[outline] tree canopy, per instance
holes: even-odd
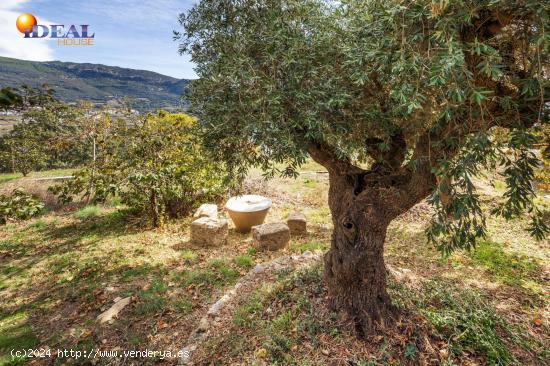
[[[391,184],[417,188],[418,194],[411,193],[410,206],[428,193],[438,212],[427,235],[445,251],[474,245],[476,237],[485,235],[484,220],[471,178],[482,169],[500,166],[506,178],[505,202],[494,212],[509,218],[528,210],[533,218],[532,233],[540,239],[548,229],[533,204],[532,175],[539,161],[530,148],[538,141],[533,132],[549,121],[549,94],[550,4],[545,1],[528,0],[436,1],[401,1],[353,0],[338,2],[316,0],[246,1],[204,0],[179,17],[184,31],[176,35],[181,41],[181,52],[189,52],[197,66],[199,79],[190,84],[189,101],[207,135],[206,142],[237,174],[244,175],[248,166],[259,165],[273,174],[277,173],[277,163],[285,163],[283,174],[292,175],[309,154],[332,170],[364,173],[365,184]],[[497,141],[490,134],[496,128],[506,128],[506,138]],[[370,163],[370,170],[359,169],[360,163]]]
[[[533,150],[539,139],[535,131],[548,123],[550,108],[549,69],[550,33],[550,2],[533,0],[441,0],[346,0],[342,1],[312,0],[202,0],[179,18],[184,30],[175,37],[181,39],[181,51],[190,53],[200,79],[190,84],[189,97],[191,111],[199,117],[207,147],[237,175],[243,177],[250,165],[259,165],[270,174],[294,175],[308,155],[328,169],[330,183],[328,200],[333,226],[331,247],[324,257],[324,276],[332,306],[347,311],[360,337],[395,318],[396,311],[387,292],[383,249],[389,223],[426,198],[436,209],[426,235],[445,255],[458,248],[472,248],[478,238],[486,236],[485,216],[472,177],[493,168],[505,177],[507,190],[492,212],[510,219],[527,211],[531,216],[530,233],[541,240],[549,230],[535,204],[532,182],[539,160]]]

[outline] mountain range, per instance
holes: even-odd
[[[183,79],[178,79],[149,71],[109,66],[98,64],[65,62],[55,61],[39,62],[0,57],[0,87],[10,86],[17,87],[25,84],[35,88],[46,83],[55,90],[56,97],[63,101],[70,102],[75,102],[79,100],[87,100],[98,104],[102,104],[126,98],[134,108],[140,110],[165,109],[172,110],[182,107],[181,98],[189,80]]]

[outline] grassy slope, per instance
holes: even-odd
[[[400,273],[406,273],[406,281],[392,281],[391,289],[394,300],[405,316],[396,328],[383,332],[365,343],[354,340],[350,325],[326,308],[321,280],[322,269],[316,267],[301,273],[282,272],[253,292],[240,294],[240,305],[219,325],[220,331],[200,348],[198,356],[206,364],[295,364],[310,365],[343,364],[366,365],[507,363],[540,365],[549,358],[549,282],[550,250],[547,243],[535,243],[524,233],[525,220],[505,223],[495,218],[490,219],[490,237],[472,253],[457,253],[445,259],[426,244],[423,234],[430,208],[420,205],[391,225],[388,233],[387,262]],[[149,230],[114,207],[107,206],[49,213],[39,219],[0,227],[0,365],[8,363],[10,348],[37,346],[62,347],[77,349],[102,348],[179,350],[209,305],[253,265],[284,253],[261,253],[251,249],[251,237],[231,232],[228,244],[220,248],[198,248],[189,243],[189,219],[174,222],[162,230]],[[300,253],[306,250],[326,249],[330,239],[331,220],[326,205],[328,179],[315,164],[307,164],[308,173],[295,180],[277,179],[268,183],[263,182],[256,171],[248,181],[248,190],[271,197],[274,204],[267,221],[280,221],[293,209],[302,208],[309,220],[308,237],[293,240],[286,252]],[[118,297],[132,296],[132,302],[112,325],[98,326],[94,318]],[[487,202],[498,199],[499,191],[488,189],[483,192]],[[16,179],[3,185],[13,185],[20,181]],[[152,364],[153,359],[139,361]]]

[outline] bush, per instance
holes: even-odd
[[[0,225],[6,224],[10,220],[26,220],[36,216],[41,213],[44,208],[44,204],[38,199],[35,196],[31,195],[20,189],[15,189],[10,196],[0,195]]]
[[[147,216],[154,226],[161,226],[165,218],[176,218],[188,214],[201,202],[213,200],[224,191],[224,179],[223,166],[211,160],[205,155],[199,138],[196,132],[195,119],[184,114],[169,114],[161,111],[157,115],[145,117],[131,125],[118,126],[119,131],[99,148],[101,158],[75,174],[75,178],[54,189],[62,201],[70,201],[76,195],[80,194],[93,202],[101,202],[110,197],[118,196],[121,202],[137,213]]]

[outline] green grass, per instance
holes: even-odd
[[[185,298],[184,298],[174,303],[174,308],[175,310],[183,315],[187,315],[191,313],[192,312],[194,307],[192,302]]]
[[[77,219],[83,220],[87,220],[98,216],[101,210],[98,206],[87,206],[75,212],[74,215]]]
[[[230,267],[222,267],[218,269],[219,274],[221,277],[221,284],[223,285],[232,283],[239,277],[239,273],[237,271]]]
[[[547,356],[544,352],[544,346],[534,338],[529,338],[527,331],[519,326],[510,323],[498,313],[487,297],[477,290],[459,288],[441,279],[437,279],[421,284],[421,288],[413,289],[390,281],[390,290],[394,303],[409,317],[418,315],[429,329],[429,334],[440,344],[445,346],[449,353],[446,365],[453,365],[462,359],[467,359],[473,355],[480,358],[485,365],[506,365],[518,362],[511,351],[511,347],[521,348],[534,355],[541,363]],[[323,294],[322,277],[322,270],[319,265],[280,278],[276,284],[269,286],[269,291],[258,290],[245,302],[235,309],[233,324],[236,328],[235,332],[253,332],[262,348],[267,351],[266,359],[275,364],[293,364],[292,350],[305,342],[314,347],[320,347],[326,337],[340,338],[342,330],[337,327],[338,319],[337,315],[329,312],[321,314],[318,308],[310,301]],[[414,334],[405,339],[399,354],[414,364],[422,352],[417,346]],[[381,353],[384,354],[384,345],[381,345]],[[268,307],[273,310],[265,312]]]
[[[152,271],[152,268],[148,266],[141,266],[143,267],[139,267],[131,268],[125,271],[122,275],[123,282],[124,281],[130,281],[138,277],[140,277],[144,276],[148,274]]]
[[[233,260],[236,265],[242,268],[247,269],[251,268],[254,264],[254,262],[253,258],[249,255],[239,255],[241,256],[236,256]]]
[[[22,174],[18,173],[6,173],[4,174],[0,174],[0,186],[5,183],[18,179],[22,177]]]
[[[2,268],[0,273],[7,276],[10,275],[16,274],[22,271],[22,268],[21,268],[17,266],[9,266],[9,265],[7,266]]]
[[[391,264],[408,268],[415,273],[414,289],[391,289],[393,302],[403,305],[403,325],[414,323],[412,337],[403,329],[403,338],[372,345],[366,359],[354,341],[352,328],[333,317],[327,308],[320,266],[297,274],[293,268],[277,269],[273,276],[266,277],[259,290],[240,291],[237,306],[228,320],[229,334],[219,335],[220,346],[211,353],[214,364],[224,364],[215,356],[225,357],[235,364],[246,362],[255,365],[253,358],[257,349],[263,349],[267,355],[255,364],[294,364],[305,365],[330,364],[344,349],[355,355],[348,362],[355,365],[392,364],[390,357],[402,364],[416,364],[428,353],[437,358],[442,347],[452,356],[446,365],[474,360],[481,364],[513,363],[514,357],[527,360],[526,364],[544,364],[533,356],[545,348],[536,344],[535,339],[545,340],[546,323],[539,327],[533,325],[529,333],[506,321],[510,316],[518,324],[531,324],[543,314],[548,288],[541,270],[548,258],[547,250],[520,233],[525,221],[519,219],[508,226],[490,224],[491,240],[508,244],[482,243],[471,253],[458,253],[453,257],[437,262],[438,254],[424,244],[424,236],[418,222],[400,222],[397,229],[389,231],[387,256]],[[64,315],[65,305],[82,304],[84,309],[97,309],[98,293],[108,301],[116,296],[133,296],[135,300],[105,334],[98,333],[92,316],[85,312],[71,323],[47,328],[57,340],[48,344],[63,347],[98,346],[103,337],[123,348],[151,347],[152,342],[167,349],[180,341],[171,339],[171,330],[153,326],[159,320],[173,325],[189,324],[223,293],[222,289],[234,283],[245,270],[278,254],[260,252],[242,245],[245,235],[230,235],[228,248],[203,248],[181,249],[182,223],[187,224],[187,218],[168,223],[165,229],[153,230],[137,225],[120,211],[102,205],[79,218],[70,211],[53,211],[39,219],[3,226],[0,235],[0,256],[6,261],[0,264],[0,289],[8,289],[12,297],[0,298],[0,308],[26,311],[31,319],[47,320]],[[292,240],[290,251],[296,253],[326,249],[330,242],[330,213],[320,194],[325,194],[326,181],[308,182],[302,176],[295,181],[302,187],[303,211],[312,225],[308,237]],[[77,323],[95,336],[78,340],[69,336],[69,328]],[[281,194],[289,193],[294,181],[279,179],[269,187]],[[295,209],[294,204],[276,206],[271,215],[280,219]],[[475,286],[479,286],[479,292],[461,289],[472,285],[464,273],[476,273]],[[427,336],[437,354],[429,353],[417,335]],[[0,340],[11,338],[15,330],[0,326]],[[520,290],[532,284],[537,287],[537,299]],[[33,339],[25,318],[17,330]],[[522,288],[504,286],[503,283],[520,284]],[[434,284],[422,284],[428,278],[435,278]],[[329,356],[323,357],[322,350],[331,351]],[[452,266],[454,260],[461,266]]]
[[[44,228],[51,223],[44,219],[38,219],[36,220],[30,224],[29,225],[28,227],[32,229],[38,229],[36,230],[44,229]]]
[[[274,364],[291,364],[293,360],[291,355],[289,354],[292,345],[296,341],[290,339],[284,334],[273,332],[269,334],[269,335],[267,340],[263,344],[265,348],[268,352],[270,357],[274,362]]]
[[[326,207],[320,207],[320,208],[312,210],[307,211],[305,214],[308,219],[311,223],[318,224],[329,224],[331,221],[331,215],[330,210]]]
[[[23,312],[19,312],[14,314],[0,318],[0,366],[25,364],[26,359],[22,358],[13,359],[10,353],[11,350],[21,350],[31,348],[37,345],[39,342],[38,338],[34,335],[31,328],[27,323],[27,315]]]
[[[322,289],[320,265],[295,272],[289,272],[284,276],[278,277],[276,284],[266,284],[252,294],[247,301],[238,306],[234,312],[233,323],[235,327],[254,331],[261,339],[261,344],[270,360],[275,364],[295,364],[292,357],[289,353],[292,346],[306,341],[314,345],[318,345],[318,337],[322,334],[335,334],[325,322],[333,321],[332,317],[321,316],[322,319],[316,319],[318,313],[304,293],[308,289],[317,294]],[[269,313],[265,310],[269,308]]]
[[[58,256],[54,257],[52,261],[50,263],[50,267],[53,273],[60,273],[62,272],[73,263],[73,255],[70,253],[63,253],[65,254],[61,254]]]
[[[196,252],[190,249],[186,249],[181,252],[181,256],[184,261],[189,264],[190,264],[196,261],[198,257],[198,256]]]
[[[508,325],[487,302],[480,294],[472,291],[452,291],[435,283],[427,285],[424,299],[426,306],[419,306],[419,310],[423,313],[430,324],[435,328],[442,338],[450,341],[449,347],[452,355],[459,357],[464,351],[473,350],[477,353],[485,356],[490,364],[507,364],[512,361],[512,357],[507,347],[497,333],[497,327],[506,329]]]
[[[202,285],[200,284],[209,285],[214,285],[218,283],[217,277],[215,272],[210,269],[198,269],[184,273],[184,284],[188,286],[191,285]]]
[[[323,242],[316,240],[312,240],[302,243],[293,243],[291,244],[290,248],[293,252],[301,254],[307,251],[311,251],[312,252],[318,250],[319,250],[323,251],[327,249],[327,244]]]
[[[447,344],[450,356],[458,360],[465,353],[474,354],[484,357],[489,365],[505,365],[516,362],[515,358],[510,351],[509,346],[503,339],[513,342],[517,346],[536,353],[534,349],[541,348],[535,340],[527,338],[527,331],[511,324],[497,312],[484,295],[477,290],[467,289],[460,289],[444,281],[438,280],[433,280],[424,284],[420,290],[414,291],[399,284],[390,282],[389,288],[395,305],[402,309],[413,309],[421,314],[432,328],[432,336],[438,338]],[[540,358],[545,356],[540,354]]]
[[[326,168],[312,160],[313,159],[308,159],[304,164],[300,166],[300,171],[326,171]]]
[[[497,280],[510,285],[519,285],[524,281],[529,279],[538,271],[539,267],[531,258],[523,255],[513,253],[511,254],[504,251],[501,245],[491,242],[481,242],[476,247],[469,255],[475,264],[486,268],[494,275]]]
[[[33,172],[29,173],[28,178],[44,178],[60,176],[68,176],[72,175],[75,169],[52,169],[54,170],[49,170]],[[4,184],[24,177],[21,173],[2,173],[0,176],[0,186]]]
[[[320,184],[318,180],[316,179],[311,178],[307,177],[300,177],[292,182],[290,189],[292,193],[305,192],[310,192],[319,188]]]
[[[136,305],[135,310],[136,314],[141,315],[149,315],[154,314],[160,311],[165,307],[166,303],[166,293],[168,288],[166,284],[161,281],[157,279],[153,281],[148,289],[140,291],[138,294],[138,301]]]
[[[220,287],[234,283],[239,276],[239,272],[232,268],[229,261],[224,258],[220,259],[213,259],[208,262],[206,268],[200,268],[195,270],[184,272],[183,277],[183,282],[187,285],[210,285],[216,287]]]
[[[315,347],[319,347],[319,337],[336,334],[330,324],[334,319],[334,314],[320,314],[304,294],[308,293],[314,296],[319,296],[322,290],[322,271],[321,266],[316,265],[292,273],[279,280],[279,285],[274,287],[273,291],[268,293],[264,301],[271,304],[275,302],[279,304],[279,311],[272,318],[262,322],[257,329],[264,329],[265,337],[263,345],[272,360],[276,363],[288,364],[293,362],[293,358],[289,353],[293,345],[299,345],[302,341],[306,341]]]
[[[261,311],[263,308],[262,298],[259,292],[252,296],[246,303],[236,308],[235,313],[233,320],[234,324],[240,327],[252,328],[255,323],[253,319],[253,315]]]
[[[318,187],[318,181],[314,179],[311,179],[306,177],[302,179],[302,181],[300,187],[302,187],[304,186],[308,188],[314,189]]]
[[[71,176],[74,172],[76,169],[72,168],[68,168],[66,169],[56,169],[40,171],[32,172],[29,175],[29,177],[36,178],[44,178],[62,176]]]

